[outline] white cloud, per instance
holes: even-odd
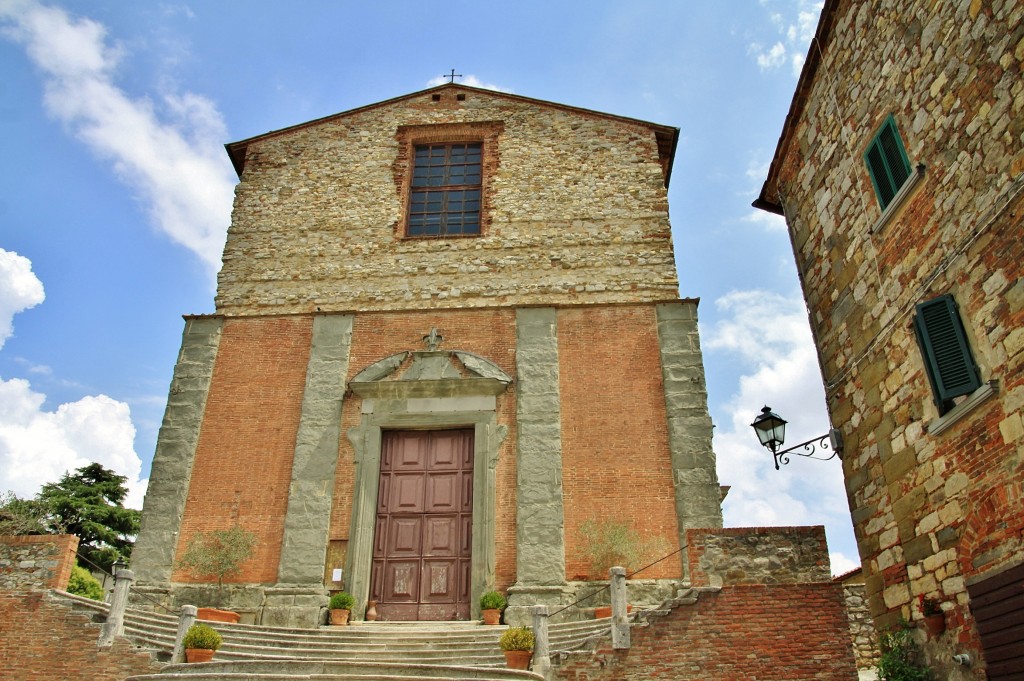
[[[135,432],[128,405],[104,395],[88,396],[60,406],[53,412],[43,409],[45,396],[32,390],[28,381],[18,378],[7,380],[0,378],[0,490],[10,490],[22,497],[33,497],[44,483],[56,481],[65,473],[95,461],[127,477],[130,493],[127,504],[140,509],[147,481],[140,481],[141,462],[133,447]],[[29,260],[17,254],[0,249],[0,347],[13,331],[12,319],[14,315],[42,302],[44,298],[43,285],[34,274]]]
[[[748,48],[748,53],[752,55],[762,71],[774,71],[788,63],[791,67],[794,77],[799,75],[803,65],[808,47],[814,37],[821,11],[824,4],[822,0],[789,0],[781,4],[788,5],[781,11],[771,11],[767,26],[773,27],[776,35],[761,42],[757,41],[751,43]],[[763,42],[771,42],[772,46],[766,49]],[[762,6],[766,7],[773,3],[761,2]]]
[[[0,24],[6,37],[24,45],[28,56],[44,75],[44,102],[49,115],[63,123],[98,156],[110,162],[121,179],[136,190],[147,206],[155,224],[173,240],[197,254],[213,274],[219,269],[225,234],[229,223],[235,179],[222,147],[227,129],[213,102],[193,93],[164,93],[157,102],[145,97],[132,97],[115,84],[115,71],[124,51],[108,41],[105,26],[87,18],[73,19],[62,9],[44,6],[32,0],[0,0]]]
[[[830,552],[829,556],[831,565],[831,571],[834,577],[844,574],[862,566],[859,559],[851,559],[843,554],[838,552]]]
[[[103,395],[84,397],[77,401],[60,405],[55,411],[46,411],[43,407],[45,396],[32,390],[27,380],[17,379],[0,380],[0,489],[10,490],[22,497],[33,497],[44,483],[57,481],[64,473],[95,462],[128,477],[129,497],[126,505],[140,509],[147,481],[140,481],[141,462],[133,447],[135,432],[128,405]]]
[[[852,532],[840,465],[836,460],[812,461],[792,454],[790,463],[776,472],[770,452],[760,446],[750,425],[765,403],[790,422],[787,428],[787,447],[827,433],[828,422],[818,364],[802,298],[797,295],[789,297],[766,291],[734,291],[714,301],[723,319],[702,333],[706,353],[726,353],[742,372],[738,389],[725,406],[729,422],[717,424],[714,439],[721,482],[732,487],[722,508],[727,526],[825,525],[831,543],[840,542],[843,549],[852,550]]]
[[[15,314],[38,305],[45,299],[44,287],[32,271],[32,262],[18,254],[0,248],[0,349],[13,332],[12,319]]]
[[[777,42],[772,47],[767,50],[761,50],[757,55],[757,63],[762,70],[772,70],[786,61],[786,48],[781,42]]]
[[[456,76],[458,84],[485,89],[508,93],[513,93],[512,89],[488,83],[483,82],[474,75],[470,74],[463,77]],[[427,83],[427,87],[435,87],[449,82],[449,76],[441,76],[430,79]]]

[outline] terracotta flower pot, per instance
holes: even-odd
[[[934,638],[944,634],[946,627],[945,616],[942,612],[937,614],[927,615],[923,618],[924,625],[930,637]]]
[[[240,614],[232,611],[203,607],[205,608],[198,608],[197,619],[201,620],[231,623],[238,623],[240,620]]]
[[[186,663],[197,663],[210,662],[214,655],[215,651],[211,649],[199,648],[185,648]]]
[[[498,625],[500,622],[501,611],[498,609],[484,609],[482,612],[483,621],[485,625]]]
[[[331,624],[338,626],[347,625],[349,621],[350,610],[346,609],[331,609]]]
[[[524,670],[528,670],[532,656],[533,651],[512,650],[504,651],[505,658],[508,669]]]
[[[595,619],[608,618],[612,616],[612,610],[611,606],[601,606],[594,608],[594,615]],[[627,605],[627,613],[632,612],[632,605]]]

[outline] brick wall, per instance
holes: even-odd
[[[157,673],[162,666],[154,661],[149,653],[137,651],[127,639],[119,638],[108,648],[97,648],[97,641],[102,625],[92,622],[90,616],[75,611],[68,602],[56,599],[44,591],[0,591],[0,676],[6,681],[34,681],[42,679],[89,679],[93,681],[120,681],[132,675]]]
[[[257,534],[258,542],[254,555],[230,581],[242,583],[276,583],[281,540],[291,478],[291,469],[301,408],[312,330],[312,317],[301,317],[225,320],[190,483],[176,555],[181,556],[190,538],[197,532],[226,529],[236,524]],[[175,581],[194,581],[180,569],[172,576]]]
[[[15,536],[0,535],[0,590],[55,589],[66,589],[75,562],[79,538],[73,535]]]
[[[580,526],[589,519],[627,522],[647,541],[658,547],[643,559],[652,561],[678,548],[678,531],[658,337],[654,306],[611,306],[561,309],[558,313],[558,330],[563,486],[567,576],[572,579],[590,572],[586,550],[588,538],[580,536]],[[677,578],[681,576],[680,560],[668,560],[641,574],[642,578]],[[589,575],[593,578],[607,579],[607,575]],[[644,565],[632,565],[633,571]]]
[[[610,642],[602,645],[593,656],[575,659],[555,669],[555,678],[565,681],[613,681],[663,679],[705,681],[791,681],[805,680],[856,681],[857,673],[850,644],[841,584],[822,582],[811,584],[742,585],[724,586],[721,590],[701,593],[696,604],[676,607],[667,616],[654,618],[650,626],[634,628],[631,633],[631,648],[624,651],[611,650]]]

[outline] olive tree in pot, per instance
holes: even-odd
[[[222,644],[223,640],[221,635],[214,629],[207,624],[196,623],[189,628],[184,637],[183,642],[187,663],[209,662],[213,657],[215,652]]]
[[[225,578],[229,578],[239,573],[244,562],[250,558],[255,548],[257,539],[255,534],[236,525],[230,529],[196,533],[190,540],[178,564],[182,568],[190,572],[194,577],[211,580],[216,578],[217,586],[217,596],[210,605],[217,606],[225,606],[223,583]],[[198,618],[204,620],[239,622],[239,615],[229,610],[220,610],[215,607],[199,607]]]
[[[511,627],[505,631],[499,640],[499,645],[505,654],[507,667],[511,669],[528,670],[535,644],[534,632],[530,628],[523,626]]]
[[[353,596],[346,592],[342,591],[332,595],[329,604],[331,625],[348,625],[351,610],[355,602]]]

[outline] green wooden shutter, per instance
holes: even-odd
[[[889,115],[869,145],[864,156],[867,167],[880,204],[883,210],[887,207],[911,174],[911,167],[893,118]]]
[[[952,407],[952,398],[971,393],[981,385],[978,369],[973,359],[955,301],[951,295],[944,295],[917,305],[913,322],[918,341],[924,357],[927,372],[940,413],[944,413]]]

